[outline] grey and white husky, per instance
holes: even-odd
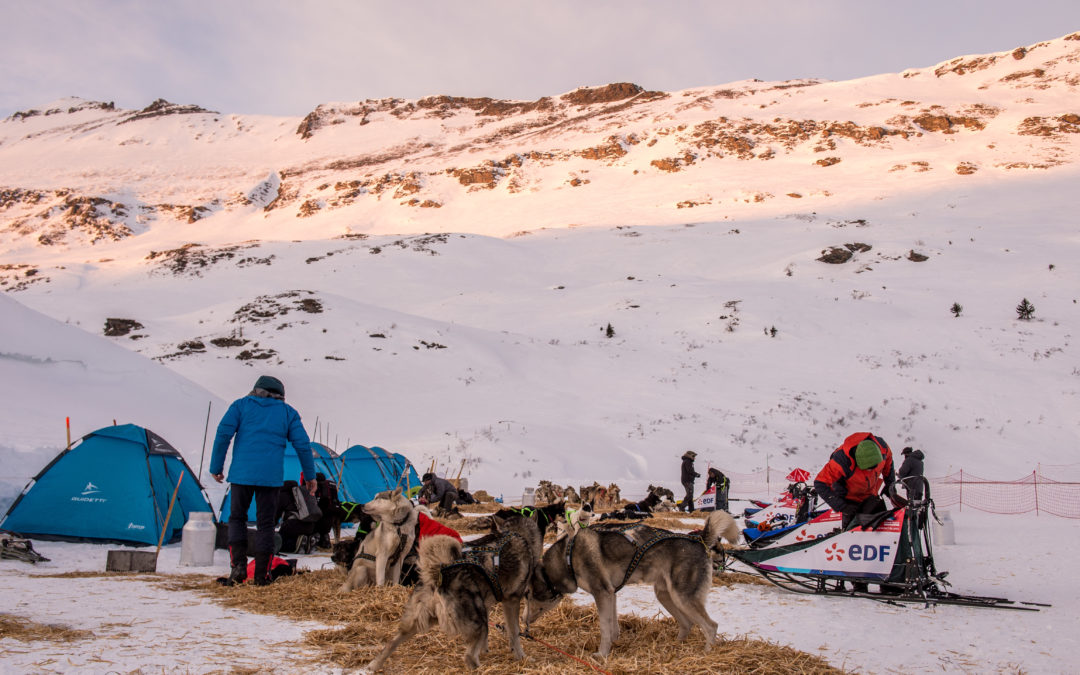
[[[519,660],[524,658],[520,637],[519,618],[522,600],[528,592],[538,563],[536,551],[543,550],[536,519],[514,516],[505,519],[493,517],[497,532],[464,545],[452,537],[437,535],[422,539],[419,546],[419,583],[406,603],[397,633],[367,667],[371,671],[378,670],[398,645],[413,636],[437,627],[447,634],[461,636],[465,644],[464,660],[468,668],[478,668],[480,654],[487,651],[489,609],[497,602],[502,603],[511,650]]]
[[[706,651],[710,650],[716,639],[717,624],[706,613],[705,600],[712,583],[712,568],[709,552],[722,534],[730,541],[737,538],[738,529],[730,515],[723,511],[715,511],[706,521],[706,527],[700,536],[676,533],[635,523],[617,526],[594,526],[577,530],[566,528],[544,554],[533,583],[525,625],[530,625],[566,595],[573,593],[580,587],[594,597],[599,617],[601,639],[597,657],[606,658],[619,634],[615,594],[627,583],[647,583],[653,586],[657,599],[679,624],[678,640],[685,640],[695,624],[704,634]]]
[[[366,536],[360,546],[341,591],[346,592],[360,587],[372,585],[392,585],[400,582],[401,570],[406,556],[412,548],[416,535],[418,519],[418,510],[409,499],[402,495],[402,490],[399,486],[394,491],[381,493],[363,506],[364,512],[373,517],[377,524]]]

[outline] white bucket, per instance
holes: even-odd
[[[183,566],[209,566],[214,564],[214,552],[216,537],[216,528],[213,522],[213,514],[209,512],[192,512],[182,530],[181,556],[179,564]]]
[[[523,494],[522,499],[522,506],[535,506],[535,487],[526,487]]]
[[[936,520],[932,522],[932,532],[935,543],[946,545],[951,545],[955,544],[955,526],[949,511],[942,511],[940,513],[941,525]]]

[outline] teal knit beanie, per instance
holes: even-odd
[[[268,392],[284,396],[284,387],[281,381],[275,377],[263,375],[258,378],[254,386],[257,389],[262,389]]]

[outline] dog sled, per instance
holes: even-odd
[[[818,508],[815,490],[803,481],[798,481],[789,485],[786,491],[772,504],[757,508],[749,507],[744,510],[744,517],[747,527],[743,529],[744,538],[752,548],[757,548],[772,545],[782,539],[804,524],[828,514],[828,508]]]
[[[923,484],[923,499],[874,515],[846,530],[841,529],[842,516],[829,510],[771,546],[727,551],[730,555],[779,587],[798,593],[868,598],[892,604],[908,603],[941,604],[1034,611],[1048,604],[1016,601],[997,597],[963,595],[948,591],[947,572],[939,572],[934,562],[930,530],[927,526],[929,517],[937,520],[928,482],[922,477],[917,477]],[[871,583],[877,587],[877,592],[870,592]]]
[[[0,559],[7,559],[18,560],[32,564],[39,562],[48,562],[50,559],[42,555],[33,549],[31,540],[4,533],[0,538]]]

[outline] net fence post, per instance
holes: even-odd
[[[1038,487],[1038,475],[1036,471],[1033,471],[1034,488],[1035,500],[1035,506],[1036,514],[1038,517],[1039,513]]]

